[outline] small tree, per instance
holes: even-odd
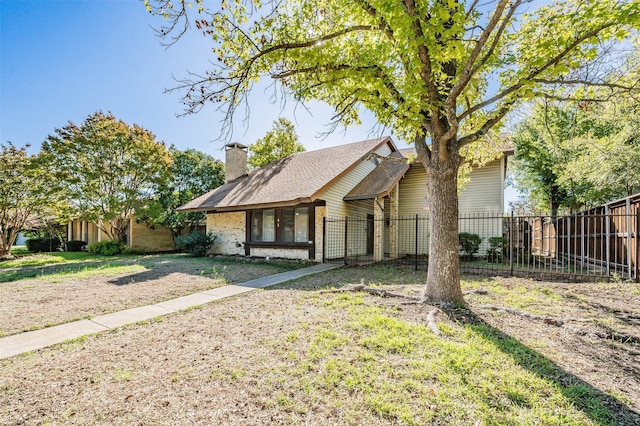
[[[205,217],[204,212],[195,212],[185,213],[175,211],[178,207],[224,183],[224,166],[220,161],[206,154],[196,150],[190,149],[183,151],[178,150],[172,147],[169,151],[173,162],[168,179],[156,189],[156,193],[152,200],[137,213],[137,220],[145,222],[151,228],[159,226],[168,228],[172,233],[174,240],[188,227],[193,232]]]
[[[109,114],[98,112],[87,117],[83,123],[79,126],[71,122],[48,137],[42,146],[43,154],[55,179],[51,183],[59,188],[73,204],[73,214],[85,220],[91,221],[106,234],[107,238],[123,242],[126,238],[129,221],[136,210],[142,207],[151,194],[153,189],[165,182],[171,161],[164,144],[155,140],[155,136],[149,131],[137,125],[131,126]]]
[[[40,157],[28,155],[25,148],[17,148],[10,142],[6,145],[0,145],[0,170],[2,170],[2,182],[0,186],[0,258],[8,257],[19,232],[23,229],[28,220],[33,220],[43,209],[52,194],[49,180],[45,174]]]
[[[634,100],[621,96],[613,101],[602,103],[584,103],[569,105],[547,101],[536,104],[531,115],[521,122],[513,139],[516,146],[516,160],[514,164],[515,181],[521,192],[527,194],[532,204],[540,206],[539,211],[550,211],[552,216],[557,215],[558,209],[564,207],[575,211],[585,205],[596,205],[631,194],[640,186],[640,131],[637,124],[640,117],[639,109]]]
[[[632,195],[640,189],[640,106],[635,99],[620,97],[613,103],[584,105],[585,113],[592,125],[589,131],[578,135],[570,141],[573,145],[582,147],[578,154],[562,166],[559,182],[566,187],[571,187],[573,183],[579,180],[582,184],[579,192],[575,195],[579,202],[589,205],[598,205],[619,198]]]
[[[286,118],[280,117],[274,124],[272,130],[266,133],[264,137],[249,145],[250,156],[247,163],[254,168],[259,168],[279,159],[301,152],[305,151],[304,146],[298,142],[298,135],[296,134],[294,125]]]
[[[575,205],[575,200],[572,196],[572,192],[560,183],[561,168],[577,154],[572,146],[566,143],[578,129],[578,121],[582,119],[579,110],[572,106],[562,106],[546,101],[535,104],[530,116],[521,122],[513,138],[516,148],[516,160],[513,164],[514,168],[515,181],[521,192],[529,194],[534,204],[538,205],[540,211],[549,211],[552,216],[557,216],[559,208]]]

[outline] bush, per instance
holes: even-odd
[[[502,263],[506,255],[508,246],[507,243],[507,239],[502,237],[490,237],[488,240],[489,247],[487,250],[487,261],[493,263]]]
[[[87,246],[87,242],[79,240],[70,240],[65,243],[65,248],[67,252],[78,252],[83,251],[83,248]]]
[[[473,257],[479,250],[482,239],[479,235],[464,232],[459,234],[459,246],[464,258],[471,260]]]
[[[217,237],[211,233],[206,234],[200,231],[193,231],[191,234],[177,237],[175,242],[178,249],[195,257],[204,257],[212,247]]]
[[[110,256],[122,253],[125,247],[122,243],[116,240],[108,240],[94,243],[89,245],[87,249],[90,253],[99,254],[107,256]]]
[[[48,252],[57,251],[61,246],[61,240],[57,238],[34,238],[26,240],[26,244],[27,248],[30,252]]]

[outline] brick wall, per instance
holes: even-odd
[[[129,246],[134,249],[139,249],[151,252],[171,251],[175,250],[174,242],[171,233],[171,231],[166,228],[160,227],[153,229],[149,228],[145,223],[137,223],[133,219],[130,224],[130,236],[131,240]]]
[[[212,253],[216,254],[233,255],[244,255],[244,243],[246,236],[245,230],[246,220],[246,212],[231,212],[229,213],[215,213],[207,214],[207,232],[211,232],[217,237],[213,248]]]

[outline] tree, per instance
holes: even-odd
[[[533,203],[538,205],[540,211],[550,211],[552,216],[557,215],[558,209],[563,207],[575,211],[586,205],[596,205],[633,193],[634,188],[640,188],[640,130],[638,124],[638,107],[634,101],[621,96],[614,101],[596,104],[586,103],[567,105],[547,101],[537,103],[530,116],[521,122],[513,138],[516,148],[516,161],[514,165],[515,179],[520,191],[526,193]]]
[[[0,184],[0,258],[10,257],[11,248],[15,242],[18,234],[24,228],[27,221],[36,219],[38,215],[48,203],[51,193],[48,185],[49,181],[43,169],[41,160],[38,156],[28,155],[25,148],[17,148],[10,142],[6,145],[0,145],[0,170],[2,170],[2,184]]]
[[[248,164],[255,168],[260,168],[276,160],[301,152],[305,151],[304,146],[298,142],[298,135],[296,134],[294,125],[286,118],[280,117],[274,124],[272,130],[266,133],[264,137],[249,145],[250,157],[249,155]]]
[[[203,0],[196,0],[197,8],[190,9],[186,1],[144,0],[147,10],[165,17],[169,21],[159,32],[173,41],[189,28],[190,10],[200,13],[194,25],[213,40],[215,59],[211,68],[200,74],[192,73],[174,88],[185,91],[183,99],[187,113],[200,111],[207,102],[218,103],[226,114],[228,126],[238,105],[245,101],[255,82],[265,77],[275,79],[287,95],[300,102],[319,100],[335,108],[335,123],[347,125],[358,122],[359,107],[369,109],[381,123],[402,138],[415,144],[418,158],[426,168],[430,218],[429,266],[424,301],[464,303],[459,277],[457,172],[464,160],[460,150],[469,149],[499,125],[505,116],[521,102],[543,95],[564,99],[590,98],[590,85],[607,85],[614,92],[628,87],[622,76],[615,82],[602,79],[600,73],[591,71],[596,60],[605,57],[602,42],[626,39],[631,28],[640,27],[640,15],[636,0],[559,1],[526,14],[532,3],[525,0],[497,0],[489,2],[450,0],[366,0],[344,1],[333,0],[223,1],[220,10],[208,9]]]
[[[549,212],[555,217],[561,207],[574,207],[577,203],[574,191],[570,191],[571,181],[564,185],[560,181],[562,169],[577,153],[575,148],[569,142],[580,129],[580,121],[585,118],[578,108],[571,105],[560,105],[546,101],[536,103],[530,115],[520,123],[513,137],[516,150],[515,161],[513,165],[515,181],[520,192],[526,193],[540,212]]]
[[[73,215],[84,220],[92,221],[108,238],[124,242],[126,238],[129,221],[136,210],[142,207],[156,186],[162,184],[166,179],[171,160],[164,144],[155,140],[155,136],[149,131],[137,125],[130,126],[109,113],[96,112],[85,119],[79,126],[71,122],[48,137],[42,145],[43,157],[47,162],[55,178],[52,183],[57,185],[60,191],[66,195],[73,205]]]
[[[199,196],[223,184],[224,180],[224,166],[222,162],[202,152],[191,149],[181,151],[171,147],[169,151],[173,161],[169,178],[158,187],[153,198],[137,215],[137,220],[143,221],[151,228],[159,226],[168,228],[172,233],[174,240],[189,226],[193,232],[197,228],[206,215],[202,212],[196,212],[184,213],[175,211],[178,207]]]
[[[576,181],[582,182],[582,190],[575,195],[580,203],[593,206],[633,194],[640,189],[640,106],[634,99],[621,97],[614,102],[588,106],[585,112],[595,129],[577,136],[570,141],[574,147],[583,147],[562,169],[559,178],[560,184],[567,186]]]

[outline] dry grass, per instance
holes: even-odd
[[[517,424],[572,425],[640,424],[636,412],[640,406],[640,373],[632,345],[577,335],[569,330],[502,312],[490,312],[477,308],[488,300],[556,315],[565,312],[619,325],[613,313],[594,308],[595,301],[605,306],[618,300],[623,291],[627,304],[617,306],[634,316],[640,303],[637,284],[595,284],[575,285],[506,279],[465,282],[465,288],[486,287],[490,295],[468,295],[471,310],[437,316],[442,337],[435,337],[424,324],[429,305],[401,305],[402,299],[385,299],[361,293],[325,294],[317,289],[355,282],[385,286],[409,293],[418,292],[422,274],[373,267],[331,271],[267,290],[257,291],[142,324],[130,326],[0,362],[0,424],[245,424],[337,424],[370,425],[407,424],[464,425]],[[628,323],[626,331],[638,333],[638,325]]]
[[[19,259],[13,262],[21,266],[13,267],[10,262],[5,262],[5,279],[12,273],[15,279],[10,282],[0,283],[0,336],[8,335],[153,303],[233,283],[242,282],[291,269],[301,265],[295,263],[263,262],[249,262],[218,258],[191,258],[181,255],[125,256],[114,258],[91,256],[60,263],[59,256],[54,256],[56,263],[46,263],[47,256],[37,255]]]

